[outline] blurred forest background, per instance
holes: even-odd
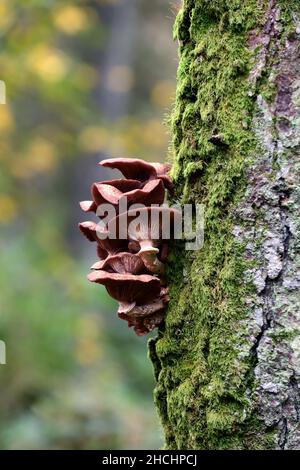
[[[163,442],[152,399],[153,381],[152,369],[147,357],[146,338],[137,338],[125,323],[116,318],[116,306],[102,287],[89,284],[86,277],[90,265],[96,260],[95,247],[79,236],[77,223],[87,218],[79,209],[78,201],[89,197],[89,184],[102,178],[117,176],[99,169],[96,164],[101,158],[116,156],[134,156],[150,160],[164,160],[168,151],[169,137],[165,121],[174,97],[178,47],[172,41],[172,26],[180,0],[0,0],[0,79],[6,82],[7,103],[0,105],[0,252],[1,260],[0,283],[0,340],[6,341],[7,365],[0,365],[0,449],[102,449],[159,448]]]

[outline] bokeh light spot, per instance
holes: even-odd
[[[89,26],[89,19],[87,13],[83,9],[73,5],[69,5],[58,9],[54,14],[54,22],[56,27],[66,34],[73,35],[83,31]]]
[[[132,88],[134,84],[134,75],[133,70],[129,67],[125,65],[115,65],[110,68],[107,75],[107,88],[112,91],[116,93],[128,93]]]

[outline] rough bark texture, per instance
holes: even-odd
[[[172,117],[173,143],[174,150],[173,175],[176,185],[175,202],[205,204],[205,245],[199,252],[186,252],[180,244],[174,247],[168,269],[171,300],[165,326],[148,345],[157,380],[155,398],[164,429],[167,449],[300,449],[300,236],[300,0],[185,0],[175,25],[175,35],[180,44],[180,61],[176,102]]]

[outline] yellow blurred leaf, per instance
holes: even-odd
[[[26,163],[35,171],[40,172],[46,172],[52,170],[56,167],[57,161],[57,152],[55,146],[50,142],[42,138],[36,138],[31,144],[28,150],[28,155],[26,159]]]
[[[0,31],[4,30],[11,25],[15,17],[15,14],[8,1],[2,0],[0,4]]]
[[[6,195],[0,195],[0,223],[8,223],[12,221],[17,215],[18,211],[17,210],[17,205],[15,201],[10,196]]]
[[[40,137],[36,137],[30,144],[24,155],[22,155],[21,159],[16,159],[12,166],[12,173],[17,177],[21,179],[26,179],[31,178],[34,174],[39,173],[51,172],[56,168],[58,157],[56,147],[50,142]]]
[[[32,50],[28,55],[27,62],[30,68],[36,73],[44,80],[51,82],[57,82],[63,79],[67,72],[69,68],[70,58],[60,50],[51,48],[47,46],[43,45],[39,45]]]
[[[14,118],[11,111],[10,107],[6,104],[7,105],[0,105],[0,132],[7,132],[11,131],[14,127]]]
[[[55,26],[66,34],[73,35],[83,31],[89,26],[89,18],[86,12],[81,8],[73,5],[69,5],[58,9],[53,15],[54,19]]]

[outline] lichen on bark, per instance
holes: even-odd
[[[243,0],[185,0],[175,23],[175,37],[179,40],[180,56],[176,102],[171,118],[173,138],[173,177],[176,187],[173,203],[201,203],[205,205],[205,246],[197,252],[186,252],[182,243],[173,247],[168,267],[171,301],[165,324],[156,339],[150,340],[149,349],[157,380],[155,399],[164,429],[167,449],[300,449],[300,398],[299,394],[300,362],[300,315],[299,311],[300,263],[299,228],[300,224],[300,82],[299,78],[300,6],[298,1]]]

